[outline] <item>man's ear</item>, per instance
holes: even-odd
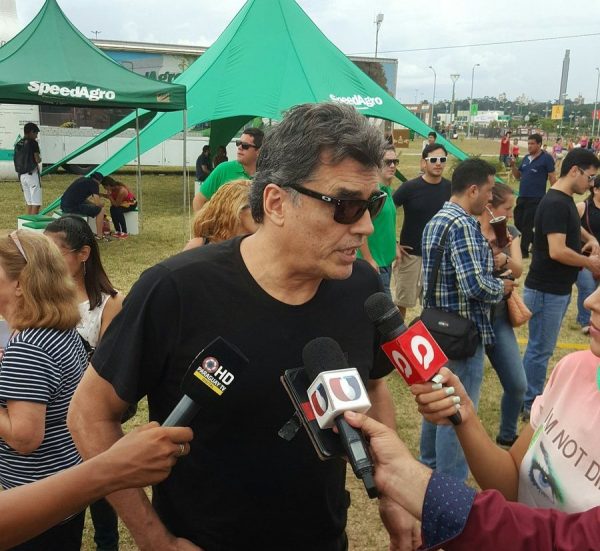
[[[275,184],[267,184],[263,193],[263,206],[265,218],[269,218],[275,225],[282,226],[285,217],[284,214],[284,204],[290,200],[290,196],[285,189]]]

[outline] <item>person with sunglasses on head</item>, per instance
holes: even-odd
[[[396,240],[396,209],[392,197],[391,185],[395,175],[399,160],[393,145],[386,145],[382,168],[380,172],[380,180],[379,189],[388,196],[380,213],[373,221],[374,230],[359,250],[359,257],[364,258],[379,274],[386,293],[391,297],[390,282],[393,262],[399,257],[399,250]]]
[[[44,234],[56,244],[67,264],[70,275],[75,283],[80,316],[80,320],[76,328],[90,357],[108,326],[121,309],[123,297],[112,285],[101,262],[99,247],[93,233],[84,219],[75,215],[66,215],[48,224]],[[118,549],[119,538],[117,517],[113,509],[104,498],[89,506],[94,527],[94,540],[99,549]]]
[[[66,417],[71,398],[87,365],[87,354],[75,328],[79,320],[75,287],[68,273],[66,262],[55,245],[45,236],[28,231],[18,230],[0,240],[0,313],[7,321],[13,333],[7,344],[0,366],[0,484],[5,490],[42,479],[80,463],[81,459],[67,428]],[[64,518],[60,523],[18,549],[49,551],[55,550],[74,551],[80,549],[84,519],[84,511]]]
[[[554,351],[561,325],[569,304],[573,285],[582,267],[594,272],[600,272],[600,247],[596,238],[583,227],[572,195],[585,193],[595,179],[600,163],[593,153],[586,149],[576,148],[566,155],[561,165],[560,177],[539,203],[535,218],[532,262],[524,284],[523,300],[533,315],[528,323],[529,337],[523,358],[523,362],[527,379],[527,390],[524,401],[523,420],[528,421],[533,402],[542,392],[546,377],[548,363]]]
[[[589,195],[585,201],[580,202],[576,205],[578,213],[580,217],[582,227],[590,234],[600,241],[600,176],[596,176],[593,181]],[[597,288],[600,277],[600,272],[592,272],[586,268],[582,268],[579,272],[576,280],[577,294],[577,316],[576,321],[580,325],[582,333],[588,334],[590,327],[590,312],[585,308],[584,303],[585,299]]]
[[[422,173],[418,177],[403,183],[392,195],[396,207],[403,207],[404,217],[399,240],[399,258],[393,265],[392,297],[402,316],[406,315],[406,309],[415,307],[420,296],[422,285],[422,257],[421,240],[425,226],[451,197],[451,182],[442,176],[447,163],[447,151],[443,145],[435,143],[426,146],[423,151],[420,166]]]
[[[424,308],[435,308],[455,313],[475,323],[480,342],[471,356],[448,361],[449,368],[459,376],[476,408],[478,403],[483,375],[485,347],[496,343],[491,321],[491,308],[512,290],[515,281],[495,277],[493,253],[481,231],[476,217],[481,215],[492,198],[495,170],[493,166],[481,159],[473,158],[462,161],[456,168],[452,177],[451,198],[425,226],[422,242],[423,262]],[[468,470],[464,455],[452,427],[435,425],[423,420],[420,445],[421,461],[431,468],[463,480],[467,477]],[[436,258],[440,259],[436,281],[432,281],[432,273]],[[437,251],[445,234],[446,238],[440,257]],[[428,288],[432,286],[432,294],[428,295]]]
[[[236,140],[237,154],[237,160],[220,163],[201,184],[199,192],[194,196],[193,203],[193,207],[194,211],[198,211],[214,194],[220,187],[231,180],[244,179],[252,179],[256,171],[256,165],[261,146],[264,138],[264,132],[260,129],[251,127],[244,130],[241,135],[240,139]]]
[[[345,462],[339,458],[322,462],[304,432],[285,442],[277,433],[295,412],[280,380],[285,370],[303,365],[302,350],[311,339],[325,334],[334,338],[348,355],[349,364],[358,369],[373,404],[370,413],[390,426],[395,424],[394,408],[384,378],[393,369],[387,359],[376,353],[380,341],[364,311],[365,299],[383,289],[379,278],[369,264],[356,258],[358,250],[373,230],[372,220],[381,210],[388,196],[377,188],[385,144],[383,136],[353,106],[331,103],[298,105],[290,109],[265,139],[250,192],[251,213],[258,227],[255,233],[185,251],[147,270],[133,286],[120,314],[110,324],[75,395],[68,424],[85,459],[102,451],[121,435],[119,419],[127,404],[147,396],[150,418],[162,423],[181,397],[181,381],[192,359],[218,335],[237,347],[248,359],[247,376],[237,384],[237,400],[227,402],[218,413],[207,408],[189,424],[197,436],[189,458],[179,464],[173,475],[154,490],[154,509],[143,492],[127,491],[109,498],[141,549],[212,549],[278,551],[345,551],[348,545],[345,532],[347,505]]]

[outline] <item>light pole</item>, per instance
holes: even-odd
[[[431,69],[434,75],[433,93],[432,104],[431,126],[435,128],[435,113],[434,115],[435,107],[436,83],[437,77],[435,69],[431,66],[428,66],[429,69]]]
[[[90,33],[95,35],[95,40],[99,39],[98,38],[98,34],[101,34],[102,31],[96,30],[94,31],[89,31],[92,32]]]
[[[374,22],[376,25],[376,29],[375,50],[375,56],[373,57],[377,58],[378,50],[378,38],[380,27],[384,19],[384,14],[382,13],[378,13],[380,14],[377,14]]]
[[[471,91],[469,102],[468,128],[467,129],[467,137],[470,137],[471,128],[472,114],[473,93],[474,85],[474,72],[476,67],[480,66],[479,62],[473,66],[472,70]]]
[[[454,112],[455,102],[455,85],[460,76],[460,74],[451,74],[450,77],[453,83],[452,88],[451,110],[450,113],[450,123],[452,126]]]
[[[591,130],[592,137],[594,136],[595,122],[595,121],[597,117],[597,112],[596,114],[598,99],[598,94],[600,83],[600,68],[596,67],[596,70],[598,74],[597,81],[597,85],[595,98],[593,115],[592,122],[592,132]]]

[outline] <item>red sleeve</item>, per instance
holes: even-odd
[[[498,491],[491,490],[480,493],[476,496],[463,531],[459,536],[443,544],[445,551],[484,549],[488,551],[500,550],[523,551],[542,550],[567,551],[600,550],[600,506],[579,514],[568,514],[549,509],[534,509],[518,503],[507,502]]]

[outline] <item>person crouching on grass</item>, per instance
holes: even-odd
[[[128,238],[126,222],[124,213],[137,210],[137,200],[132,191],[128,189],[125,185],[115,180],[111,176],[105,176],[101,183],[107,192],[100,195],[110,200],[110,213],[115,229],[114,237],[121,238]]]

